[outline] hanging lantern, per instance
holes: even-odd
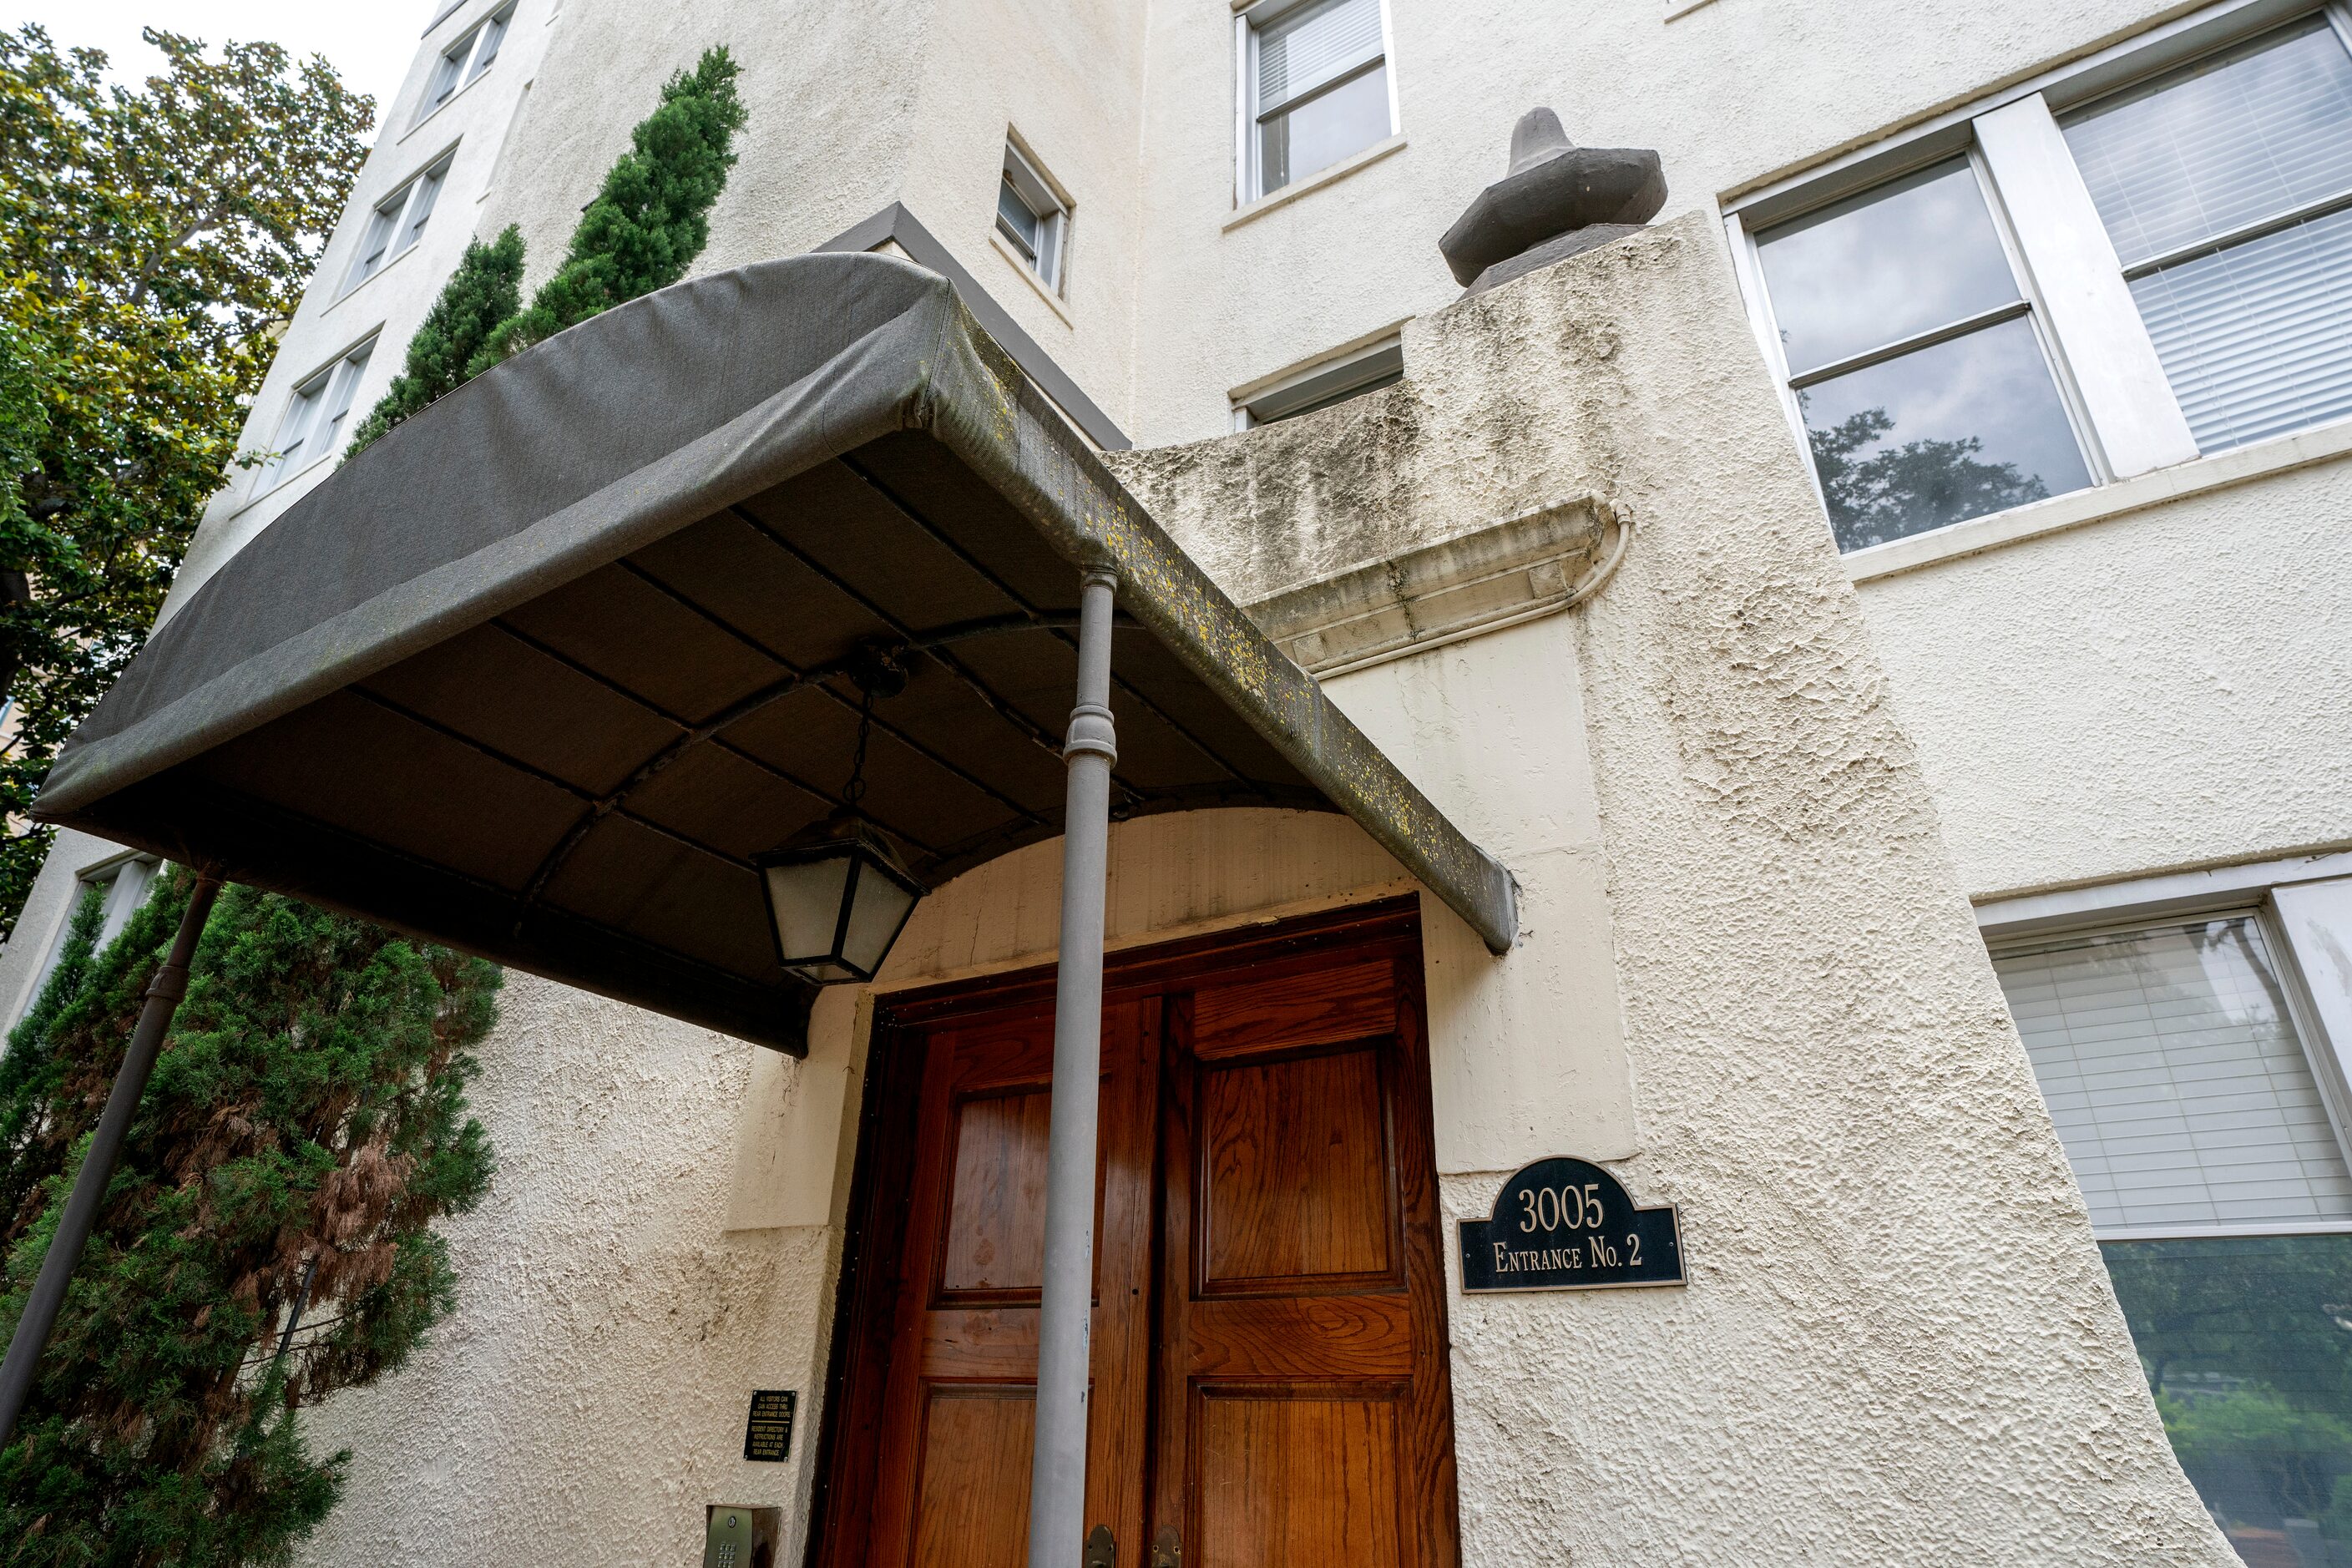
[[[880,835],[852,809],[838,814],[753,860],[760,870],[781,962],[788,971],[818,984],[871,981],[927,889],[901,865]]]
[[[759,870],[781,961],[786,970],[818,985],[872,980],[927,889],[904,867],[883,835],[861,815],[864,768],[873,725],[872,710],[877,696],[894,696],[906,686],[907,672],[892,652],[864,648],[850,674],[860,689],[860,716],[851,772],[838,812],[752,860]]]

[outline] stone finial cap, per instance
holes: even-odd
[[[1555,112],[1539,107],[1521,118],[1514,130],[1510,172],[1479,195],[1439,244],[1455,279],[1475,290],[1632,231],[1662,209],[1667,192],[1658,153],[1645,149],[1577,148],[1569,141]],[[1505,267],[1524,255],[1529,258],[1525,266]]]
[[[1521,117],[1515,127],[1511,145],[1511,160],[1507,174],[1516,175],[1538,163],[1574,149],[1557,114],[1548,107],[1537,107]]]

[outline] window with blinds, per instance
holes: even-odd
[[[2352,1175],[2285,1001],[2277,969],[2255,917],[2242,914],[2105,934],[1997,953],[1994,965],[2095,1225],[2107,1232],[2352,1220]]]
[[[1246,196],[1265,195],[1392,134],[1381,0],[1307,0],[1294,5],[1262,4],[1244,15],[1244,44],[1247,55],[1251,121],[1245,184]]]
[[[2200,450],[2228,447],[2352,413],[2352,52],[2325,15],[2098,102],[2063,122],[2063,134],[2122,263],[2138,308]]]

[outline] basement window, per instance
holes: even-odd
[[[1403,366],[1401,335],[1391,335],[1368,346],[1313,363],[1233,399],[1234,430],[1243,430],[1316,412],[1402,381]]]
[[[1005,147],[994,222],[998,232],[1049,293],[1061,292],[1069,220],[1069,205],[1018,147],[1009,142]]]

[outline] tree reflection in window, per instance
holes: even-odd
[[[1808,428],[1808,437],[1825,502],[1841,551],[1856,550],[2048,497],[2051,492],[2040,475],[2021,473],[2016,463],[1984,461],[1982,438],[1974,436],[1953,439],[1917,438],[1896,446],[1884,444],[1896,421],[1884,407],[1856,412],[1832,426]]]
[[[2271,1555],[2294,1563],[2293,1542],[2315,1534],[2328,1544],[2328,1562],[2352,1562],[2352,1235],[2301,1235],[2105,1243],[2103,1251],[2167,1432],[2187,1474],[2231,1541],[2251,1562]]]

